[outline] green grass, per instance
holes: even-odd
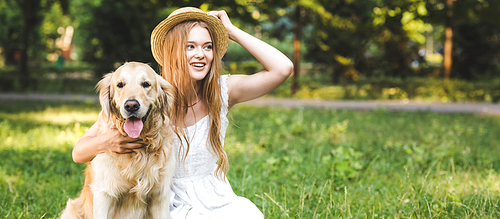
[[[445,114],[426,112],[355,111],[305,108],[295,109],[269,108],[257,108],[243,105],[233,108],[230,115],[231,125],[228,131],[225,148],[229,156],[230,166],[228,177],[236,194],[249,198],[263,211],[267,218],[500,218],[500,137],[500,117],[466,114]],[[83,183],[82,172],[86,165],[72,163],[71,152],[74,143],[94,123],[100,106],[90,103],[62,103],[0,102],[0,218],[54,218],[63,209],[68,198],[77,196]]]

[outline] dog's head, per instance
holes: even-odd
[[[119,67],[115,72],[107,74],[96,86],[99,91],[100,101],[105,118],[114,122],[117,128],[124,134],[124,132],[129,136],[133,138],[138,138],[143,130],[145,124],[157,122],[159,115],[162,119],[166,116],[170,117],[171,107],[171,103],[173,103],[172,86],[152,69],[149,65],[136,62],[128,62]]]

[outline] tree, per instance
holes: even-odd
[[[11,65],[18,64],[19,52],[21,28],[23,25],[23,18],[22,13],[20,9],[14,1],[4,0],[0,0],[0,23],[3,25],[0,25],[0,46],[5,57],[5,64]]]
[[[452,63],[453,37],[453,31],[452,27],[453,15],[453,1],[455,0],[446,0],[446,5],[447,9],[446,20],[445,38],[444,49],[444,60],[443,64],[444,68],[444,78],[449,79],[450,77],[451,72],[452,68]]]
[[[238,5],[235,1],[201,1],[197,0],[187,1],[177,1],[135,0],[110,0],[101,3],[101,0],[95,0],[90,2],[84,1],[79,2],[74,15],[80,20],[79,30],[82,30],[75,40],[79,42],[82,47],[82,57],[85,62],[95,63],[95,72],[96,76],[100,76],[105,73],[113,70],[115,63],[121,63],[127,61],[139,61],[153,64],[156,63],[151,53],[150,44],[150,35],[155,26],[164,19],[172,12],[179,7],[189,5],[202,8],[204,10],[226,9],[230,15],[236,16],[241,11],[244,16],[237,16],[247,20],[251,16],[244,10],[242,5]]]
[[[80,25],[76,31],[80,31],[75,40],[80,43],[82,50],[82,59],[87,62],[94,63],[96,76],[100,76],[115,69],[115,63],[122,63],[126,61],[136,61],[150,63],[154,62],[150,49],[150,34],[156,23],[158,15],[158,4],[153,1],[127,1],[109,0],[104,3],[99,1],[89,2],[81,2],[78,11],[75,11],[75,16],[79,16],[81,21]]]
[[[5,0],[1,2],[5,8],[0,8],[2,11],[2,18],[8,20],[2,23],[7,25],[5,25],[7,36],[2,36],[1,47],[7,47],[7,62],[13,64],[18,64],[19,71],[18,78],[20,82],[20,88],[26,90],[31,86],[32,77],[30,73],[29,65],[30,61],[33,57],[29,54],[35,52],[32,46],[38,43],[40,36],[39,26],[43,20],[43,11],[48,9],[56,2],[63,6],[63,10],[67,12],[68,0],[19,0],[13,1]],[[20,18],[21,22],[18,22],[14,19],[19,19]],[[14,13],[5,10],[13,11]]]
[[[303,26],[311,26],[312,23],[311,18],[313,11],[322,6],[315,0],[306,1],[296,0],[277,0],[275,1],[267,1],[267,4],[272,5],[272,7],[256,7],[252,10],[258,10],[267,15],[268,19],[275,23],[279,21],[287,20],[285,22],[289,22],[293,23],[291,29],[282,26],[274,25],[270,31],[273,36],[281,40],[286,37],[284,33],[293,32],[293,53],[292,58],[294,65],[294,72],[292,78],[291,94],[293,95],[299,90],[299,78],[301,74],[301,43],[303,39]]]
[[[18,6],[21,10],[23,15],[23,24],[21,34],[20,46],[19,51],[20,56],[19,69],[19,73],[21,85],[21,89],[27,89],[29,85],[31,77],[29,72],[28,65],[29,59],[28,54],[28,50],[32,42],[31,38],[41,20],[40,12],[41,6],[41,0],[20,0],[16,2]]]
[[[301,29],[301,22],[303,15],[304,11],[301,6],[296,6],[295,11],[294,19],[295,25],[294,29],[293,50],[293,54],[294,72],[292,84],[291,93],[292,95],[296,94],[296,93],[299,88],[299,84],[298,80],[300,73],[300,69],[301,65],[300,64],[301,60],[300,56],[300,52]]]
[[[375,5],[372,1],[365,2],[341,0],[330,1],[326,0],[318,0],[316,4],[308,6],[313,13],[313,17],[312,21],[315,28],[312,41],[307,42],[308,51],[306,55],[311,60],[316,63],[332,66],[333,70],[331,77],[333,83],[340,83],[342,75],[347,79],[358,80],[360,70],[365,70],[366,64],[366,60],[365,56],[373,31],[372,25],[373,21],[372,16],[372,11]]]
[[[500,10],[500,2],[495,0],[486,0],[482,1],[470,0],[450,1],[446,0],[429,1],[426,5],[429,15],[426,19],[435,26],[442,26],[446,28],[442,40],[445,46],[443,66],[443,77],[448,78],[460,78],[470,80],[498,76],[498,67],[497,63],[499,59],[500,39],[500,25],[497,21],[498,13]],[[449,47],[445,47],[448,43]]]

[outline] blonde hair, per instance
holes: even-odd
[[[218,164],[215,174],[219,179],[224,179],[228,169],[228,161],[227,156],[223,148],[223,144],[221,138],[221,120],[220,116],[222,103],[222,99],[219,81],[222,70],[222,60],[217,58],[219,54],[216,54],[218,45],[215,44],[214,35],[214,30],[205,22],[197,20],[189,20],[178,24],[168,31],[165,37],[163,45],[163,58],[162,69],[163,77],[174,86],[174,93],[175,99],[173,104],[174,132],[179,138],[183,137],[186,141],[188,145],[181,145],[186,147],[185,153],[182,158],[184,162],[191,147],[183,128],[186,128],[185,119],[189,106],[188,104],[196,97],[195,85],[189,73],[188,64],[186,53],[187,37],[192,28],[196,25],[206,28],[210,34],[213,44],[213,59],[210,70],[201,83],[200,90],[201,88],[201,99],[206,105],[208,109],[209,125],[209,137],[208,142],[212,147],[213,153],[217,156]]]

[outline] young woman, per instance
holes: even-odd
[[[247,199],[235,195],[225,176],[228,168],[227,156],[223,149],[225,134],[228,125],[227,112],[236,104],[259,97],[273,90],[286,80],[293,70],[293,65],[287,57],[275,48],[235,27],[230,21],[225,11],[213,11],[206,13],[196,8],[187,7],[176,10],[153,30],[151,41],[153,56],[162,67],[162,76],[175,87],[175,97],[172,124],[177,135],[174,144],[174,151],[178,152],[178,162],[172,186],[170,205],[171,218],[263,218],[262,214],[256,206]],[[99,136],[94,124],[77,143],[73,151],[74,162],[89,162],[98,154],[108,150],[118,153],[127,153],[143,145],[134,143],[135,139],[121,135],[116,129]],[[238,43],[250,52],[263,66],[266,70],[250,75],[222,75],[222,57],[227,50],[228,38]]]

